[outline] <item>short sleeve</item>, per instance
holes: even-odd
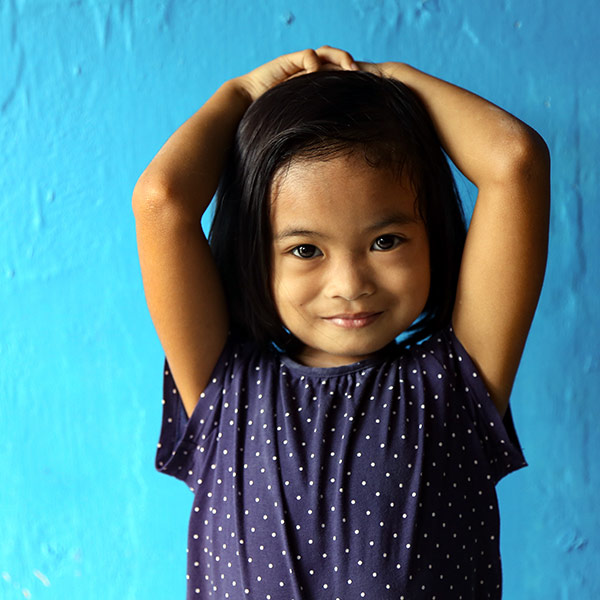
[[[163,378],[163,409],[161,429],[157,450],[155,465],[157,470],[182,480],[192,487],[191,479],[197,465],[198,458],[207,454],[204,450],[209,447],[218,427],[223,393],[227,381],[231,380],[235,362],[240,350],[239,345],[229,338],[211,375],[208,385],[201,395],[192,415],[188,418],[167,361],[165,359]]]
[[[471,358],[456,336],[451,327],[440,334],[447,349],[444,359],[445,368],[453,373],[455,377],[454,385],[456,389],[467,402],[465,406],[482,446],[493,479],[496,484],[504,477],[514,471],[527,466],[513,420],[510,405],[502,419],[495,406],[484,382]]]

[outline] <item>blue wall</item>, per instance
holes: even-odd
[[[546,284],[513,396],[513,412],[530,467],[507,478],[499,486],[503,520],[502,539],[507,600],[595,599],[600,597],[600,514],[598,510],[600,438],[598,293],[600,289],[599,116],[599,8],[596,0],[464,0],[200,0],[0,0],[0,477],[0,598],[58,600],[81,598],[168,600],[184,597],[186,525],[191,496],[184,486],[152,471],[161,409],[161,351],[146,311],[138,268],[130,196],[137,177],[172,130],[196,109],[222,81],[287,51],[328,43],[349,49],[360,60],[403,60],[482,94],[530,123],[547,139],[553,158],[553,207],[550,260]],[[473,190],[461,183],[467,202],[473,203]]]

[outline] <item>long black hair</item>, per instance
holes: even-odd
[[[455,298],[458,275],[466,232],[463,210],[449,165],[428,113],[414,93],[400,82],[364,72],[344,71],[321,71],[293,78],[269,90],[250,106],[241,121],[219,184],[214,217],[209,238],[213,254],[224,286],[233,333],[266,345],[272,343],[291,352],[297,341],[281,322],[271,294],[271,259],[272,235],[270,223],[271,188],[275,175],[293,159],[322,160],[348,153],[358,153],[372,166],[408,176],[416,193],[417,209],[424,221],[429,240],[431,279],[429,296],[421,316],[410,328],[406,343],[418,342],[449,323]]]

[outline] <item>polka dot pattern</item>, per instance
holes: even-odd
[[[331,368],[308,368],[276,353],[229,341],[191,419],[187,420],[167,365],[165,369],[163,422],[156,462],[159,470],[185,481],[194,493],[188,536],[188,598],[299,600],[306,598],[374,599],[388,598],[455,599],[501,597],[501,566],[499,550],[499,519],[495,485],[504,475],[526,465],[509,413],[502,422],[472,362],[450,329],[411,349],[394,351],[357,364]]]

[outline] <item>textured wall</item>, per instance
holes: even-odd
[[[130,197],[136,178],[168,135],[223,81],[283,52],[328,43],[350,49],[358,58],[373,60],[401,59],[468,87],[513,112],[538,129],[550,146],[553,159],[553,208],[549,272],[513,397],[513,413],[530,466],[500,483],[506,599],[599,599],[600,514],[597,510],[600,472],[594,458],[600,453],[598,386],[600,382],[598,303],[599,277],[599,73],[597,59],[600,8],[594,0],[563,1],[457,0],[200,0],[0,0],[0,506],[0,598],[159,600],[184,597],[186,523],[191,497],[182,485],[152,471],[160,418],[161,352],[146,311],[138,269]],[[467,202],[472,202],[473,190],[461,183]]]

